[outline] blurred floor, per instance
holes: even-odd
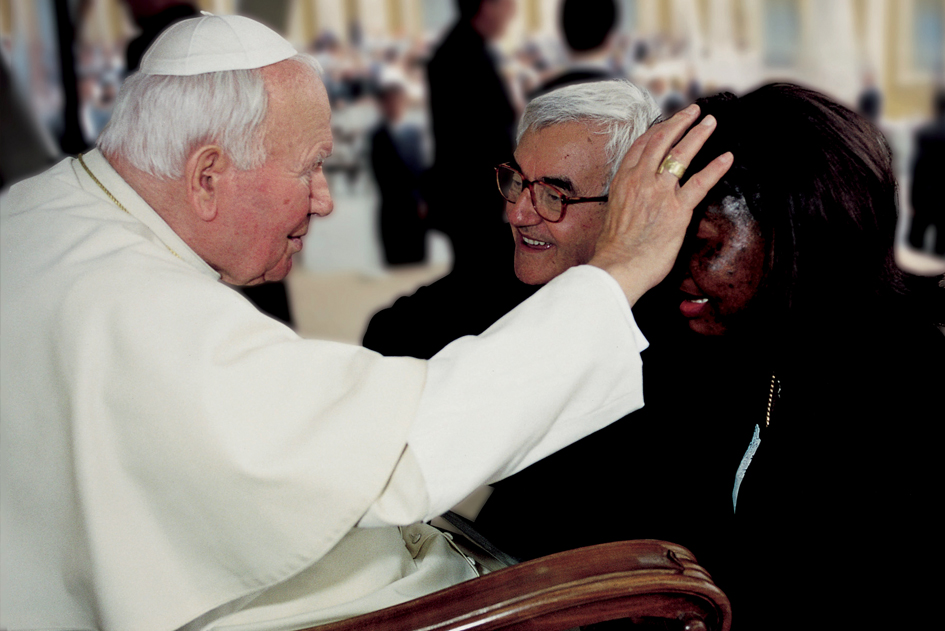
[[[410,294],[418,287],[429,283],[447,273],[449,265],[440,264],[413,266],[395,269],[382,274],[370,275],[349,271],[315,272],[301,267],[294,269],[288,278],[288,288],[293,315],[298,333],[303,337],[331,340],[359,344],[370,317],[378,310],[390,305],[398,296]]]

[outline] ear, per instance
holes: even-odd
[[[232,165],[231,161],[221,147],[214,145],[200,146],[187,161],[185,176],[188,189],[188,197],[198,218],[208,222],[215,219],[220,209],[220,200],[221,187],[225,185],[226,175]]]

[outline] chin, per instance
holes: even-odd
[[[552,269],[545,265],[529,265],[528,263],[534,263],[534,261],[526,261],[521,264],[516,259],[514,269],[517,278],[522,282],[529,285],[543,285],[549,282],[565,270]]]
[[[529,285],[542,285],[549,282],[558,274],[538,273],[526,270],[522,271],[516,270],[516,277],[522,282]]]
[[[268,282],[277,282],[285,279],[289,272],[291,271],[293,264],[291,255],[289,256],[286,261],[279,264],[266,272],[259,282],[263,283]]]
[[[724,335],[726,331],[726,327],[714,321],[710,322],[700,319],[692,319],[688,321],[689,328],[695,333],[705,336],[720,336]]]

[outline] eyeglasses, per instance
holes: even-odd
[[[497,183],[500,192],[505,199],[511,203],[516,203],[525,188],[530,191],[532,203],[538,215],[547,221],[554,223],[560,222],[564,217],[567,206],[571,204],[591,202],[604,202],[608,201],[608,196],[588,197],[570,197],[557,187],[548,183],[537,181],[530,181],[524,178],[523,174],[509,164],[505,163],[496,167]]]

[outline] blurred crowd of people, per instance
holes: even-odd
[[[438,126],[427,67],[456,24],[418,38],[368,37],[354,22],[346,36],[325,30],[306,47],[322,64],[333,111],[336,149],[327,167],[333,174],[334,185],[361,194],[376,180],[381,201],[378,225],[387,264],[419,263],[426,257],[423,234],[432,226],[451,237],[455,256],[460,235],[470,227],[450,225],[451,218],[464,212],[443,207],[473,201],[467,194],[457,196],[455,182],[443,189],[443,179],[455,176],[433,161],[451,162],[442,156],[464,135],[477,144],[486,142],[482,135],[470,135],[470,117],[476,115],[483,135],[501,125],[509,135],[530,97],[573,80],[627,78],[650,91],[667,116],[703,95],[734,88],[701,78],[688,61],[691,42],[659,33],[645,37],[628,30],[619,13],[622,4],[613,0],[561,1],[557,35],[528,35],[514,48],[501,38],[516,6],[514,0],[489,0],[504,13],[484,37],[482,53],[493,63],[496,77],[501,81],[505,96],[477,97],[474,84],[484,79],[469,73],[465,60],[454,62],[458,85],[469,84],[469,93],[452,86],[444,108],[454,112]],[[78,98],[78,123],[85,145],[90,147],[108,120],[115,95],[124,77],[135,68],[145,47],[169,22],[196,14],[195,3],[128,0],[129,22],[138,30],[134,37],[106,45],[80,37],[91,17],[82,12],[95,3],[80,3],[76,21],[75,69]],[[55,139],[63,134],[60,112],[64,103],[60,77],[44,70],[38,59],[49,56],[49,42],[35,44],[37,63],[31,63],[33,100],[28,107]],[[872,73],[866,72],[857,108],[875,122],[882,119],[883,95]],[[460,22],[471,20],[481,3],[457,1]],[[913,155],[896,159],[902,175],[912,174]],[[477,154],[493,158],[510,152],[512,138],[508,145]],[[437,139],[434,134],[456,125],[460,136]],[[496,120],[496,108],[508,107],[513,119]],[[379,172],[372,164],[389,164],[396,176]],[[483,178],[490,178],[493,164],[482,164]],[[919,146],[910,140],[908,148],[911,155]],[[7,54],[12,45],[9,39],[2,44]],[[496,195],[497,214],[502,212]]]

